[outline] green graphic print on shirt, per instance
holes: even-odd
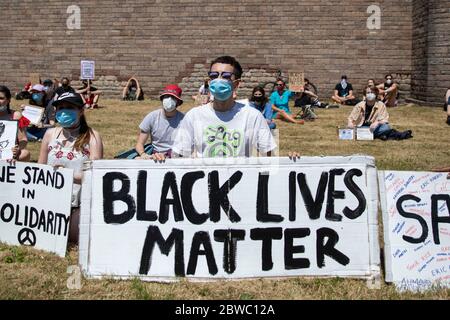
[[[241,146],[242,148],[244,133],[238,130],[229,130],[223,125],[219,125],[215,126],[209,126],[205,129],[204,134],[204,141],[206,142],[207,146],[206,154],[212,158],[222,157],[220,158],[237,157],[240,153]]]

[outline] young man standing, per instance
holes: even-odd
[[[254,148],[262,155],[269,155],[276,148],[276,144],[265,119],[259,111],[235,100],[236,92],[240,83],[243,68],[235,58],[228,56],[223,56],[214,60],[211,64],[209,74],[209,89],[214,98],[213,102],[193,109],[187,113],[180,126],[172,149],[176,156],[189,157],[210,158],[221,157],[225,158],[232,157],[250,157]]]

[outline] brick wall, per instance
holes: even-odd
[[[413,0],[413,48],[412,63],[413,67],[412,80],[412,97],[421,100],[442,105],[446,91],[450,86],[450,1],[424,0]]]
[[[52,0],[38,1],[23,0],[18,2],[0,1],[0,30],[0,53],[2,60],[1,82],[16,90],[26,82],[31,72],[38,72],[45,78],[68,76],[78,80],[80,59],[96,60],[97,86],[106,91],[109,96],[119,97],[121,87],[130,76],[135,75],[141,82],[148,97],[155,97],[164,84],[180,83],[187,94],[192,94],[198,89],[212,59],[220,55],[227,54],[236,56],[244,68],[244,82],[239,95],[246,96],[253,85],[274,79],[275,70],[303,69],[307,77],[318,86],[320,95],[328,97],[343,72],[347,74],[359,94],[369,77],[381,82],[386,73],[393,73],[400,82],[403,96],[408,96],[417,88],[415,95],[426,100],[429,76],[437,72],[448,82],[448,73],[443,72],[434,62],[444,60],[448,63],[448,49],[439,42],[448,39],[448,1],[430,1],[431,18],[440,20],[431,27],[424,19],[423,25],[412,19],[428,9],[417,6],[426,2],[417,0],[380,0],[376,2],[361,0],[287,0],[279,2],[254,0],[235,1],[227,0],[177,0],[91,1],[81,0],[75,3],[81,7],[81,30],[67,30],[68,6],[75,4],[71,1]],[[422,79],[418,68],[424,66],[423,48],[413,40],[413,34],[423,38],[427,24],[425,43],[433,44],[427,53],[437,57],[427,65],[428,74]],[[382,8],[382,30],[367,29],[368,5],[377,4]]]

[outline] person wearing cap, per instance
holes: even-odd
[[[235,100],[243,71],[241,66],[235,58],[230,56],[222,56],[212,61],[208,75],[210,80],[209,89],[214,98],[213,102],[190,110],[186,115],[180,126],[172,149],[175,157],[221,158],[230,157],[250,157],[255,149],[262,155],[269,155],[276,148],[276,144],[265,118],[259,111],[245,103],[241,103]]]
[[[348,82],[348,79],[346,75],[342,75],[341,80],[341,82],[336,85],[334,91],[334,93],[332,97],[332,100],[337,103],[343,105],[347,105],[354,106],[358,103],[360,102],[354,95],[353,91],[353,87],[351,83]]]
[[[29,141],[39,141],[43,138],[45,133],[47,129],[52,127],[55,125],[54,118],[54,107],[49,103],[44,86],[40,84],[35,84],[31,89],[31,96],[29,102],[30,106],[36,106],[44,108],[43,118],[39,125],[33,125],[29,126],[26,133]],[[21,108],[23,111],[26,105],[22,105]]]
[[[139,126],[140,130],[135,148],[139,156],[135,159],[152,159],[156,161],[162,161],[167,157],[171,158],[172,146],[174,142],[174,134],[179,126],[185,115],[176,109],[184,102],[181,98],[182,90],[178,85],[167,85],[164,89],[160,96],[162,107],[155,111],[149,113],[143,120]],[[150,137],[151,141],[151,147],[145,144]]]
[[[78,239],[79,207],[80,203],[80,195],[84,161],[103,159],[103,145],[102,140],[98,132],[88,126],[84,112],[84,102],[80,95],[81,94],[68,92],[59,96],[53,103],[56,109],[56,120],[60,126],[47,130],[43,138],[38,161],[39,164],[47,164],[57,168],[62,167],[74,170],[74,182],[72,198],[72,210],[69,235],[69,241],[77,243]]]
[[[0,85],[0,120],[4,120],[11,121],[15,120],[18,121],[18,132],[17,136],[16,143],[13,147],[13,154],[14,160],[29,162],[31,157],[30,152],[26,148],[28,140],[26,134],[26,127],[28,126],[29,122],[22,116],[21,112],[15,111],[10,108],[11,93],[8,87]]]

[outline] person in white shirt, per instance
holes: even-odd
[[[172,148],[173,156],[207,158],[224,157],[250,157],[255,149],[262,155],[270,156],[277,146],[265,119],[259,111],[243,103],[235,101],[236,93],[241,80],[242,68],[238,61],[234,58],[229,56],[223,56],[214,60],[211,64],[208,75],[210,80],[209,87],[210,92],[214,98],[213,102],[193,109],[188,112],[181,123]]]

